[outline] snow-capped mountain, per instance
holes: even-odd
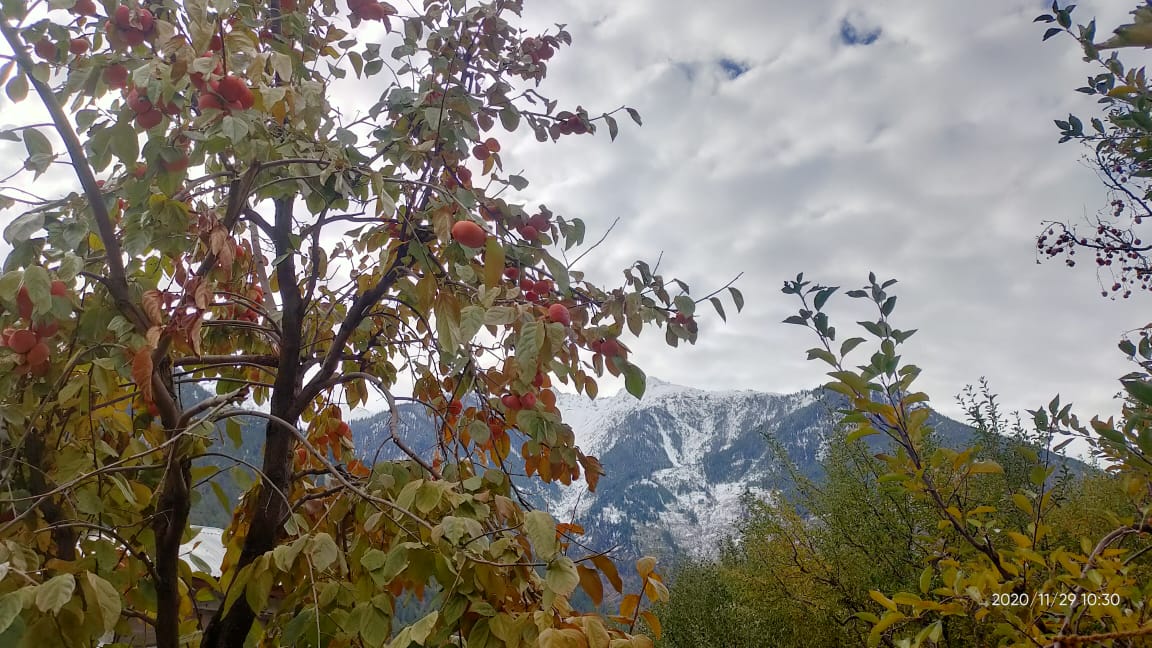
[[[600,458],[607,472],[593,494],[581,483],[561,490],[549,503],[550,510],[560,519],[571,519],[583,524],[596,545],[619,545],[629,553],[707,553],[735,523],[741,511],[740,497],[746,493],[765,497],[778,484],[780,463],[761,432],[776,428],[786,433],[776,437],[791,459],[805,465],[814,461],[830,427],[828,416],[793,416],[817,404],[815,391],[788,395],[743,391],[708,391],[679,386],[652,379],[641,401],[624,392],[594,401],[572,394],[559,400],[564,420],[572,426],[581,449]]]
[[[752,391],[710,391],[674,385],[649,377],[645,395],[640,401],[624,392],[592,400],[576,394],[558,394],[558,404],[565,422],[572,427],[578,444],[585,453],[598,457],[606,471],[593,494],[581,480],[569,486],[513,477],[530,504],[549,511],[559,520],[580,523],[587,532],[582,544],[597,551],[617,547],[620,559],[653,554],[668,562],[680,555],[712,555],[741,516],[743,494],[764,497],[793,486],[787,461],[803,476],[820,480],[820,459],[833,432],[835,411],[844,406],[843,396],[817,389],[785,395]],[[366,462],[405,458],[390,438],[388,412],[350,420],[357,449]],[[399,438],[416,452],[426,457],[437,442],[437,429],[422,405],[400,404]],[[935,442],[946,447],[964,447],[975,441],[971,428],[933,413],[928,420],[936,431]],[[206,492],[192,515],[194,523],[221,527],[231,518],[231,506]],[[243,446],[225,451],[259,462],[263,422],[255,419],[241,423],[253,429],[243,434]],[[226,500],[236,500],[242,490],[231,475],[236,471],[223,471],[217,479]],[[888,442],[881,434],[865,439],[877,451]],[[1087,467],[1074,460],[1060,459],[1077,472]],[[514,455],[506,463],[513,472],[523,463]],[[520,444],[512,443],[512,454],[516,455]]]
[[[624,392],[594,400],[576,394],[559,394],[558,403],[564,421],[573,428],[580,449],[599,458],[607,472],[592,494],[582,481],[569,486],[545,485],[534,479],[522,482],[531,501],[560,520],[577,522],[586,529],[585,545],[600,550],[618,546],[624,555],[653,554],[667,558],[683,553],[709,555],[742,514],[741,497],[746,493],[763,497],[790,484],[779,453],[783,453],[806,476],[818,474],[818,460],[833,429],[833,412],[840,406],[836,396],[817,390],[782,395],[752,391],[710,391],[669,384],[650,377],[645,395],[641,401]],[[380,458],[399,458],[398,450],[388,442],[388,415],[383,414],[351,422],[357,445],[369,459],[380,449]],[[419,406],[401,406],[400,437],[417,451],[426,450],[436,439],[432,425]],[[933,421],[945,446],[970,439],[967,427],[938,416]]]

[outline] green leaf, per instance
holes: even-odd
[[[646,389],[646,376],[640,368],[630,363],[625,363],[622,369],[624,374],[626,390],[637,399],[641,399]]]
[[[618,134],[619,130],[618,125],[615,119],[611,116],[607,114],[604,114],[603,117],[609,129],[610,138],[611,142],[615,140]]]
[[[717,297],[712,297],[708,299],[715,309],[722,319],[722,320],[726,321],[726,315],[724,311],[722,303]]]
[[[35,598],[35,605],[40,611],[48,613],[55,614],[71,599],[74,593],[76,582],[73,575],[65,573],[54,577],[36,587]]]
[[[391,630],[391,617],[383,611],[373,605],[367,605],[363,610],[359,626],[359,633],[366,646],[372,646],[383,645],[388,638]]]
[[[19,73],[7,82],[5,88],[5,92],[8,97],[13,103],[17,103],[25,99],[28,96],[29,86],[27,78],[23,73]]]
[[[555,280],[558,288],[561,293],[566,294],[571,291],[569,269],[564,263],[548,254],[544,254],[543,260],[549,271]]]
[[[22,602],[23,596],[21,591],[14,591],[0,597],[0,634],[4,633],[12,624],[22,610],[23,604]]]
[[[814,299],[813,305],[816,310],[821,310],[828,299],[839,287],[829,287],[819,291]]]
[[[741,312],[745,302],[742,293],[734,287],[729,287],[729,291],[734,302],[737,308],[737,312]]]
[[[323,571],[336,562],[339,556],[340,550],[331,536],[325,532],[321,532],[312,537],[309,542],[307,552],[312,560],[314,568],[319,571]]]
[[[226,115],[221,122],[220,127],[222,134],[233,143],[240,143],[249,135],[249,128],[246,122],[231,115]]]
[[[825,349],[819,348],[812,348],[807,351],[807,360],[820,359],[834,367],[837,366],[837,361],[835,356]]]
[[[282,635],[282,641],[287,645],[309,645],[301,640],[304,635],[310,628],[314,628],[314,625],[317,619],[317,613],[314,606],[310,606],[304,608],[293,618],[283,626]]]
[[[274,564],[279,571],[287,573],[291,571],[296,559],[304,547],[305,541],[298,540],[291,543],[277,546],[273,551],[272,559]]]
[[[378,549],[373,548],[368,550],[362,557],[360,562],[363,567],[370,572],[381,569],[386,563],[388,558],[388,554]]]
[[[1129,380],[1123,382],[1126,391],[1138,402],[1147,406],[1152,406],[1152,384],[1141,380]]]
[[[111,139],[109,143],[113,154],[128,168],[132,169],[137,162],[140,153],[138,136],[130,122],[123,122],[109,129],[108,134]]]
[[[556,523],[550,514],[545,511],[536,510],[528,512],[525,516],[524,527],[530,541],[536,550],[537,556],[544,560],[550,560],[558,554],[559,549],[556,537]]]
[[[502,125],[507,131],[511,132],[516,130],[520,122],[520,114],[515,108],[507,107],[501,111],[499,117]]]
[[[855,337],[857,338],[850,338],[844,341],[841,345],[840,353],[841,357],[845,356],[858,346],[867,341],[863,338]]]
[[[505,325],[510,324],[515,321],[520,312],[514,307],[510,306],[495,306],[487,310],[484,314],[484,325]]]
[[[569,557],[560,555],[550,562],[546,571],[546,583],[548,588],[561,595],[568,596],[574,591],[579,582],[579,574],[573,561]]]
[[[45,221],[45,214],[42,212],[28,212],[14,219],[4,230],[3,237],[5,241],[14,246],[28,240],[38,231],[43,228]]]
[[[46,156],[50,156],[53,151],[52,146],[48,138],[36,128],[29,128],[24,130],[24,143],[27,151],[30,157],[39,155]]]
[[[106,580],[91,572],[84,572],[85,580],[83,584],[86,599],[94,599],[99,609],[104,631],[106,633],[112,632],[120,618],[122,608],[121,597],[118,591]],[[0,626],[2,626],[2,620],[0,620]]]
[[[51,278],[47,270],[43,266],[31,265],[24,271],[23,284],[28,290],[29,296],[34,306],[34,316],[49,312],[52,306],[51,289]]]
[[[408,567],[409,561],[407,548],[402,545],[398,545],[388,552],[387,560],[381,569],[373,571],[373,579],[379,578],[382,583],[386,585]]]
[[[679,295],[674,300],[674,305],[678,311],[690,316],[694,314],[695,310],[695,304],[691,297],[684,295]]]
[[[486,313],[483,307],[478,305],[473,304],[465,307],[461,312],[460,324],[458,334],[458,341],[463,344],[468,344],[484,325]]]
[[[417,491],[415,501],[415,505],[418,510],[423,513],[429,513],[437,507],[443,498],[443,491],[437,484],[431,483],[424,483]]]
[[[483,445],[488,443],[491,437],[491,431],[487,424],[481,421],[474,420],[469,425],[468,432],[474,443],[478,445]]]
[[[518,175],[510,175],[508,179],[509,183],[517,190],[522,190],[526,188],[529,184],[528,180]]]
[[[434,628],[439,616],[439,611],[433,611],[408,628],[410,631],[410,639],[423,646]]]
[[[520,368],[523,375],[532,376],[536,374],[539,353],[543,346],[546,336],[546,331],[542,322],[537,321],[523,326],[516,342],[516,363]]]

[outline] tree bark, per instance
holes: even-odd
[[[294,198],[275,199],[275,219],[272,240],[277,258],[284,257],[276,269],[283,313],[278,371],[270,399],[270,413],[295,425],[299,416],[297,399],[301,380],[301,354],[303,303],[297,283],[294,253],[290,236],[292,231]],[[262,471],[267,480],[261,482],[237,567],[241,569],[275,547],[282,522],[289,509],[282,496],[288,487],[291,474],[294,436],[277,423],[269,421],[266,426]],[[259,611],[252,610],[245,597],[240,596],[226,614],[220,608],[209,622],[202,641],[202,648],[237,648],[242,647]]]

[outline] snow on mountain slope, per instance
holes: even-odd
[[[531,479],[514,478],[530,501],[563,521],[574,521],[586,528],[585,544],[598,550],[619,546],[623,555],[653,554],[667,558],[681,554],[710,555],[720,546],[719,539],[732,531],[742,512],[741,497],[746,493],[763,498],[792,484],[784,460],[809,477],[819,476],[819,462],[834,425],[832,413],[839,404],[826,402],[822,390],[809,390],[787,395],[749,391],[713,391],[673,385],[649,376],[646,393],[640,401],[625,392],[592,400],[577,394],[558,393],[558,404],[564,421],[572,427],[578,444],[585,453],[598,457],[606,472],[595,493],[590,493],[582,480],[567,487]],[[403,454],[388,440],[387,413],[351,421],[356,444],[368,458],[401,459]],[[436,430],[420,405],[402,405],[400,432],[406,443],[420,453],[436,442]],[[939,417],[933,423],[943,433],[944,441],[968,434],[963,426]],[[518,465],[514,455],[508,465]]]
[[[731,530],[741,511],[740,499],[746,492],[765,497],[779,476],[779,465],[762,433],[817,402],[814,391],[788,395],[748,391],[713,391],[677,386],[649,377],[647,391],[640,401],[623,392],[593,401],[579,395],[563,394],[558,402],[565,421],[572,426],[581,449],[600,458],[607,472],[594,494],[581,482],[559,490],[547,505],[560,519],[572,519],[584,525],[594,542],[624,545],[628,553],[711,553],[720,537]],[[790,427],[782,441],[790,458],[814,457],[824,441],[824,426]]]

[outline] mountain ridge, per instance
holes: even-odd
[[[624,391],[595,399],[559,391],[556,403],[582,451],[599,458],[606,472],[592,494],[581,479],[568,486],[520,477],[512,479],[534,507],[550,511],[558,520],[578,522],[587,530],[583,543],[597,551],[618,547],[624,556],[655,555],[665,559],[682,555],[709,556],[741,518],[743,496],[766,497],[792,486],[788,461],[806,478],[820,478],[820,460],[835,429],[836,411],[847,404],[843,396],[818,388],[787,394],[742,390],[709,390],[679,385],[650,377],[644,397],[637,400]],[[388,411],[348,419],[360,457],[364,460],[406,458],[391,440]],[[440,434],[422,404],[400,404],[399,437],[419,454],[434,448]],[[940,445],[958,447],[974,442],[974,430],[934,412],[929,419]],[[886,444],[886,437],[877,434],[864,440],[877,451]],[[514,442],[507,466],[517,467],[519,444]],[[258,456],[258,447],[241,449],[245,455]],[[245,434],[244,439],[260,439],[260,435]]]

